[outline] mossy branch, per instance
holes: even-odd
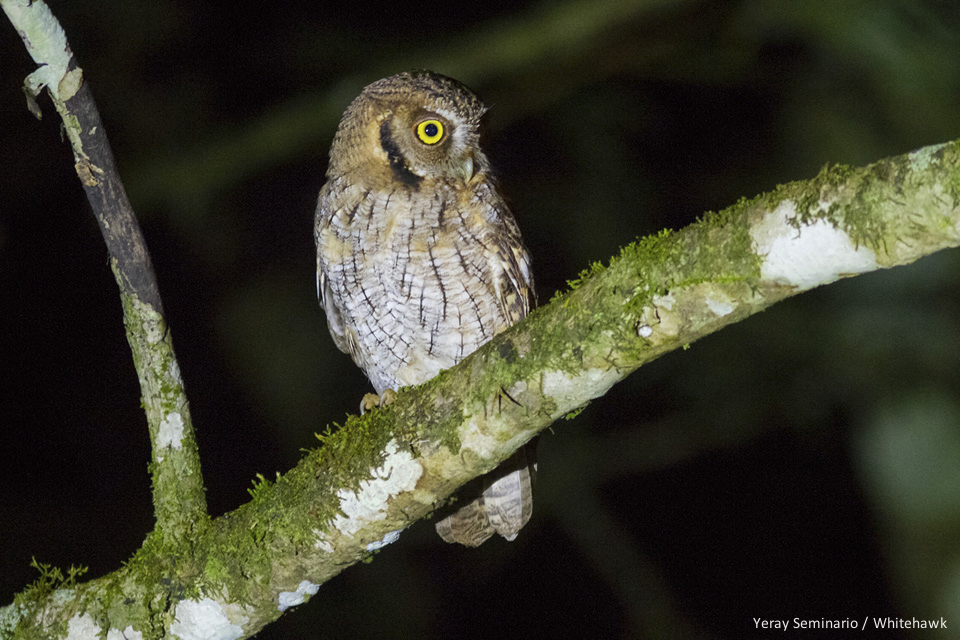
[[[160,525],[130,562],[111,574],[88,582],[27,590],[0,612],[0,637],[197,637],[248,638],[289,608],[305,601],[328,579],[392,541],[404,529],[427,515],[459,486],[494,467],[543,428],[599,396],[639,366],[788,297],[844,277],[903,264],[960,242],[960,144],[949,142],[860,168],[828,167],[812,180],[792,183],[704,218],[680,231],[662,233],[627,246],[605,267],[597,264],[576,281],[576,285],[465,360],[424,385],[401,392],[390,408],[350,420],[291,470],[272,482],[261,478],[248,504],[193,530],[190,541],[166,534]],[[154,440],[154,493],[164,495],[167,462],[181,459],[199,487],[199,468],[172,445],[177,412],[189,433],[185,402],[158,302],[123,265],[150,268],[145,251],[127,263],[113,257]],[[125,209],[130,219],[114,227],[113,219],[101,220],[107,242],[138,243],[122,234],[138,233],[120,184],[106,181],[113,162],[87,137],[90,121],[63,95],[54,99],[62,113],[77,119],[78,173],[89,189],[108,184],[103,206]],[[25,1],[0,0],[3,5],[25,10]],[[179,441],[195,455],[192,436]],[[201,522],[205,517],[195,501],[191,511]],[[78,95],[86,89],[77,73]]]

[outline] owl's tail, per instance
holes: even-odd
[[[536,472],[536,439],[520,449],[494,470],[469,484],[459,494],[466,502],[455,511],[436,523],[436,530],[443,540],[449,543],[458,543],[473,547],[479,546],[496,532],[511,542],[516,538],[520,530],[531,518],[533,506],[533,493],[532,488]]]

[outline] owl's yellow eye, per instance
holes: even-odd
[[[444,135],[444,126],[438,119],[427,119],[418,123],[415,129],[418,139],[425,144],[429,145],[433,145],[441,141]]]

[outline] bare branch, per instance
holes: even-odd
[[[22,0],[2,0],[1,4],[39,68],[26,79],[25,90],[36,114],[36,96],[46,87],[62,120],[73,150],[76,169],[107,246],[113,271],[120,290],[127,336],[138,374],[153,450],[151,469],[155,511],[159,534],[175,539],[188,538],[188,534],[206,521],[206,504],[193,428],[169,329],[165,323],[159,291],[147,247],[117,171],[113,156],[91,92],[72,56],[65,34],[45,3]]]

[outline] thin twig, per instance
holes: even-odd
[[[25,80],[25,89],[32,112],[39,115],[36,97],[46,88],[62,120],[73,150],[76,169],[107,246],[111,266],[120,290],[127,336],[140,382],[143,403],[153,450],[151,469],[158,532],[165,538],[187,538],[197,525],[206,522],[206,504],[197,449],[188,407],[169,329],[164,320],[159,290],[148,250],[116,168],[113,155],[90,88],[74,59],[63,30],[43,1],[0,0],[0,4],[17,30],[39,68]]]

